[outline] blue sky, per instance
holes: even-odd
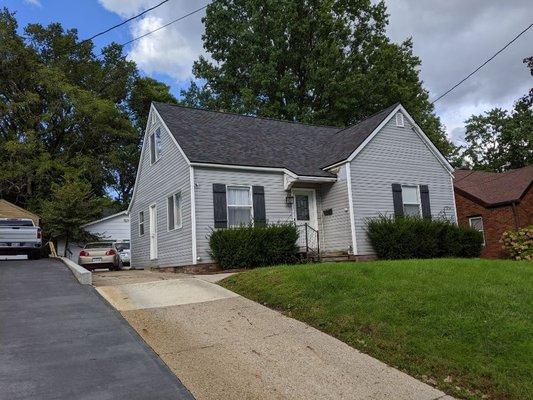
[[[400,42],[409,37],[413,39],[414,51],[422,60],[420,75],[432,100],[470,72],[533,21],[533,8],[530,0],[445,0],[385,0],[390,16],[387,32],[393,41]],[[533,86],[533,78],[521,62],[523,58],[533,55],[533,28],[463,85],[437,103],[435,111],[445,125],[448,136],[460,145],[464,134],[464,121],[473,114],[478,114],[494,107],[510,109],[515,101]],[[203,28],[201,12],[130,45],[128,49],[128,57],[136,62],[142,73],[169,84],[174,94],[179,95],[180,89],[187,87],[192,77],[191,70],[193,61],[204,53],[201,38]],[[160,2],[156,0],[0,0],[0,5],[17,12],[17,18],[21,27],[30,22],[45,24],[59,20],[65,28],[77,28],[80,38],[86,38]],[[145,33],[206,4],[207,0],[172,0],[146,15],[95,40],[95,46],[100,47],[113,41],[122,42]]]
[[[28,23],[38,23],[45,25],[55,22],[60,22],[64,29],[77,29],[79,38],[83,39],[91,36],[96,33],[106,29],[123,21],[123,17],[104,8],[100,2],[89,0],[70,1],[66,0],[27,0],[0,0],[0,7],[6,7],[12,12],[16,12],[16,17],[19,24],[20,34]],[[114,41],[120,43],[126,42],[132,38],[130,27],[127,24],[93,40],[95,47],[99,49]],[[188,80],[178,81],[163,73],[146,74],[171,86],[174,95],[179,96],[180,90],[188,86]],[[132,48],[131,44],[126,51]]]

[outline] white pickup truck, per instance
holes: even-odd
[[[0,218],[0,255],[26,255],[31,259],[38,258],[40,254],[40,250],[42,243],[42,235],[41,228],[35,225],[31,219],[13,218]]]

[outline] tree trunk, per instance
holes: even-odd
[[[68,232],[65,236],[65,243],[64,252],[63,256],[66,257],[67,257],[67,251],[69,243],[69,237]]]

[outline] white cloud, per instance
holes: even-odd
[[[199,55],[204,53],[201,38],[204,30],[201,20],[205,12],[201,11],[135,42],[128,49],[128,58],[136,62],[139,68],[147,74],[159,73],[167,75],[179,82],[186,81],[192,77],[192,65]],[[144,15],[144,16],[129,23],[131,37],[138,37],[190,12],[202,6],[205,2],[193,3],[182,0],[173,0]],[[124,18],[129,18],[161,2],[157,0],[99,0],[103,7],[110,11],[114,12]]]
[[[422,2],[418,0],[386,0],[390,17],[388,32],[391,38],[399,42],[412,35],[414,44],[414,53],[422,59],[421,76],[432,100],[463,78],[502,47],[533,20],[533,11],[530,0],[514,0],[503,2],[496,0],[453,0],[441,1],[437,0]],[[530,30],[486,66],[448,95],[435,103],[436,111],[445,125],[450,138],[460,142],[460,132],[464,132],[464,121],[474,114],[479,114],[493,107],[510,108],[515,100],[526,93],[533,84],[530,73],[522,62],[523,58],[533,55],[533,30]]]
[[[160,30],[136,42],[132,49],[128,54],[128,58],[135,61],[139,67],[141,69],[148,74],[157,73],[163,73],[172,77],[178,81],[185,80],[191,76],[191,70],[193,61],[197,58],[197,52],[192,49],[187,40],[178,30]],[[148,16],[143,19],[133,27],[132,31],[134,38],[142,35],[164,24],[163,18]]]
[[[40,1],[41,0],[24,0],[25,3],[36,6],[41,7],[42,7],[42,5]]]
[[[412,35],[414,43],[414,51],[422,60],[421,76],[430,94],[430,99],[434,99],[469,73],[533,21],[533,8],[530,0],[511,0],[504,2],[497,0],[426,0],[386,0],[390,16],[388,33],[394,41],[399,42]],[[464,121],[474,113],[479,114],[493,107],[508,108],[533,85],[531,75],[522,63],[522,59],[533,54],[533,28],[519,39],[484,68],[457,89],[436,103],[436,111],[445,125],[449,136],[456,142],[460,142],[464,128]],[[165,74],[182,83],[192,77],[192,62],[204,53],[201,37],[204,31],[201,19],[205,15],[202,11],[134,43],[130,50],[129,57],[136,62],[144,72]],[[138,36],[206,4],[207,0],[199,2],[189,2],[185,0],[171,0],[142,18],[131,22],[129,26],[132,36]],[[105,9],[127,18],[157,4],[160,0],[98,0]]]

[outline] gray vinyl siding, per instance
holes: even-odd
[[[320,195],[322,203],[322,209],[318,211],[322,215],[321,230],[321,246],[326,251],[349,251],[352,245],[350,220],[348,194],[345,166],[342,167],[338,175],[338,181],[332,184],[325,184],[321,185]],[[332,215],[323,215],[323,210],[332,209]]]
[[[261,172],[230,169],[223,169],[200,167],[194,167],[195,192],[196,204],[196,221],[197,253],[200,263],[211,262],[208,238],[214,227],[213,194],[213,182],[228,185],[243,185],[248,186],[259,185],[264,187],[266,216],[267,223],[292,221],[292,208],[285,203],[286,193],[284,189],[284,176],[282,172]]]
[[[421,138],[413,131],[408,119],[404,118],[405,128],[396,127],[394,116],[382,129],[351,162],[351,173],[357,245],[358,255],[373,255],[373,250],[367,238],[366,231],[366,221],[381,214],[393,216],[392,183],[424,185],[428,184],[432,217],[441,217],[445,214],[448,219],[454,220],[455,213],[452,182],[449,173],[429,149]]]
[[[157,127],[161,127],[162,151],[161,157],[151,165],[149,146],[149,139],[145,141],[145,148],[140,165],[140,172],[136,185],[136,192],[130,214],[131,224],[131,244],[132,266],[144,268],[151,266],[160,267],[188,265],[192,264],[192,242],[190,188],[190,172],[188,164],[168,132],[158,119],[148,130],[151,134]],[[181,192],[182,210],[182,227],[168,232],[167,217],[167,197],[177,192]],[[150,248],[149,237],[150,229],[149,206],[155,203],[157,207],[157,226],[158,258],[150,261]],[[139,211],[144,211],[144,236],[139,235]]]

